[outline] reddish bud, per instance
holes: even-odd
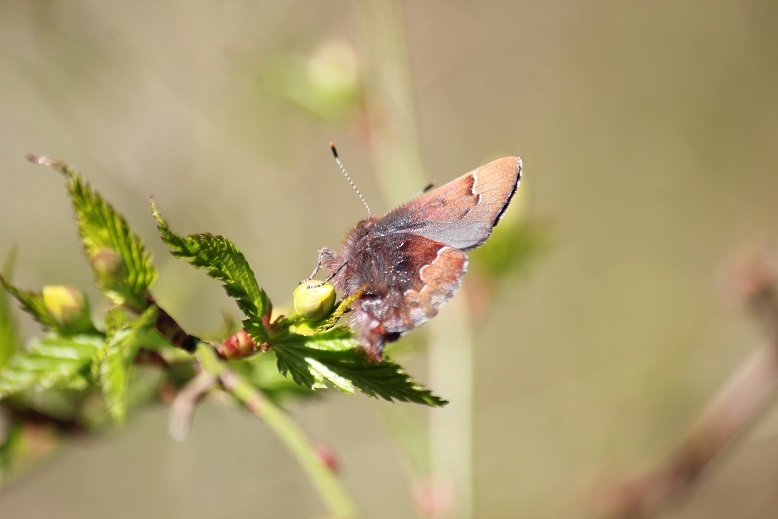
[[[217,351],[222,357],[230,360],[241,359],[249,356],[261,349],[243,329],[231,336],[217,347]]]
[[[327,446],[320,444],[315,447],[315,451],[316,455],[319,459],[322,464],[333,473],[337,473],[339,470],[339,464],[337,459],[333,451]]]
[[[103,248],[94,252],[90,257],[90,261],[95,275],[100,285],[109,287],[123,281],[127,275],[127,267],[123,259],[115,250],[108,248]]]

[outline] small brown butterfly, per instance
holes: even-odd
[[[519,157],[505,157],[486,164],[432,191],[423,194],[379,218],[371,216],[361,221],[347,234],[339,253],[324,247],[321,251],[315,274],[322,265],[329,271],[329,279],[344,298],[362,291],[353,304],[352,326],[359,341],[371,359],[379,363],[385,345],[435,316],[442,305],[454,295],[468,266],[466,251],[483,244],[506,210],[521,180],[522,162]],[[342,169],[335,148],[331,147]]]

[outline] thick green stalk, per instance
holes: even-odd
[[[370,141],[375,166],[386,197],[392,205],[406,201],[426,184],[420,151],[420,140],[402,3],[395,0],[364,0],[357,3],[365,48],[367,109],[370,121]],[[429,346],[430,386],[444,394],[451,403],[446,408],[430,410],[429,445],[429,475],[435,482],[451,487],[456,500],[449,518],[468,519],[473,513],[472,439],[473,347],[471,329],[463,294],[448,303],[443,313],[428,325],[432,332]]]

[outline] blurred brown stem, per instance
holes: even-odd
[[[680,497],[698,481],[703,471],[713,459],[733,443],[757,418],[778,390],[778,306],[776,302],[774,285],[768,284],[750,294],[749,305],[756,317],[769,333],[770,340],[755,350],[724,385],[678,448],[665,463],[646,475],[620,484],[609,492],[602,503],[604,515],[611,518],[643,518],[653,516],[673,500]]]

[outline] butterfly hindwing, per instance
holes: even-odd
[[[363,261],[351,263],[348,271],[365,282],[363,295],[355,302],[353,319],[358,329],[358,337],[361,343],[367,346],[368,353],[377,360],[385,343],[391,342],[404,333],[427,321],[438,313],[440,307],[454,295],[467,268],[467,257],[465,253],[455,248],[412,233],[397,233],[380,238],[389,247],[380,261]],[[342,281],[336,277],[336,286]]]

